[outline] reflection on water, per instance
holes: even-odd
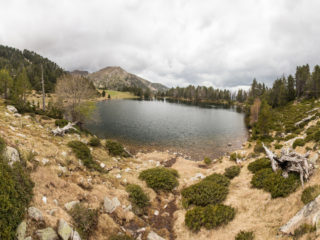
[[[237,109],[224,106],[206,105],[196,106],[189,104],[172,103],[165,101],[147,101],[125,100],[111,100],[97,103],[97,107],[94,119],[86,123],[86,127],[93,133],[102,138],[109,138],[119,140],[132,148],[151,148],[164,150],[169,149],[186,153],[197,159],[201,159],[205,156],[216,157],[229,150],[239,148],[245,139],[247,134],[244,122],[244,114],[238,111]],[[232,148],[227,147],[228,143],[232,143]]]

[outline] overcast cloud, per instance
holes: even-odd
[[[129,71],[154,82],[159,82],[169,86],[184,86],[190,84],[220,87],[232,87],[249,85],[254,77],[268,84],[283,74],[293,73],[296,66],[308,63],[312,66],[320,63],[320,0],[174,0],[23,0],[0,0],[0,43],[22,49],[26,48],[37,52],[54,61],[67,70],[81,69],[92,72],[107,66],[120,66]]]

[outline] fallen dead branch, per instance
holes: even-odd
[[[288,177],[288,173],[291,172],[296,172],[300,174],[300,180],[303,187],[304,184],[304,180],[308,180],[313,173],[314,169],[314,166],[308,159],[310,152],[307,152],[307,153],[303,155],[298,153],[294,151],[290,148],[284,148],[282,149],[280,157],[276,155],[269,149],[263,144],[263,148],[264,148],[267,155],[271,162],[272,169],[274,172],[280,169],[283,171],[282,175],[286,178]]]
[[[71,130],[76,130],[73,126],[77,123],[70,123],[70,121],[67,125],[62,128],[59,127],[59,126],[55,129],[52,130],[51,132],[52,132],[54,136],[64,136],[66,132],[67,132]]]

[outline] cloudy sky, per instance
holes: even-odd
[[[312,66],[320,63],[320,0],[314,0],[151,0],[11,0],[0,0],[0,43],[22,49],[26,48],[37,52],[51,59],[67,70],[81,69],[92,72],[107,66],[120,66],[129,71],[154,82],[160,82],[168,86],[183,86],[190,84],[233,88],[231,87],[249,85],[254,77],[268,84],[283,74],[293,73],[296,66],[308,63]]]

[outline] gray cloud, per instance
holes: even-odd
[[[254,77],[269,84],[277,77],[294,72],[296,65],[308,63],[312,66],[319,63],[320,43],[320,17],[318,13],[320,6],[319,0],[278,0],[228,0],[224,1],[200,0],[165,0],[159,1],[137,0],[89,0],[70,0],[66,1],[46,0],[1,0],[0,5],[0,43],[22,49],[34,50],[56,62],[67,70],[79,69],[93,71],[109,66],[118,65],[129,71],[155,82],[160,82],[169,86],[184,86],[189,84],[206,85],[217,87],[231,87],[249,85]]]

